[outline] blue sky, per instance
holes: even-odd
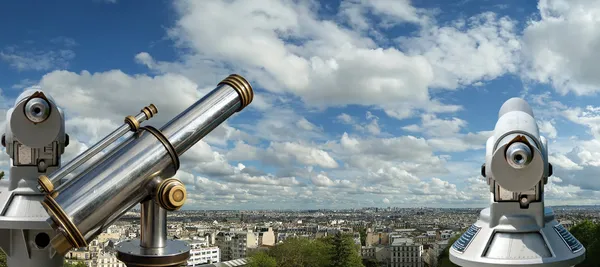
[[[123,117],[152,102],[158,106],[161,114],[149,124],[159,126],[189,106],[230,73],[242,73],[254,86],[256,98],[249,108],[229,119],[183,157],[184,163],[178,176],[186,182],[190,195],[188,209],[328,208],[374,206],[485,206],[489,202],[485,184],[478,174],[484,159],[484,144],[495,124],[499,108],[505,100],[517,96],[531,102],[542,132],[548,138],[556,175],[547,186],[547,199],[550,204],[599,204],[600,195],[598,126],[600,115],[596,110],[600,80],[596,76],[595,63],[600,54],[594,46],[600,39],[600,23],[583,18],[600,10],[600,5],[586,1],[459,1],[396,1],[392,0],[294,1],[177,1],[75,0],[54,2],[36,1],[11,1],[0,5],[0,75],[3,113],[12,105],[15,97],[27,87],[38,86],[52,95],[65,111],[69,134],[74,141],[65,154],[66,161],[117,127]]]

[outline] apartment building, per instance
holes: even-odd
[[[423,254],[423,246],[418,243],[414,243],[412,239],[408,238],[395,238],[389,248],[390,256],[390,267],[424,267]]]
[[[235,232],[219,232],[215,239],[215,244],[220,248],[221,254],[221,261],[228,261],[246,257],[248,248],[254,248],[258,247],[258,239],[255,234],[251,231],[237,231]]]
[[[190,244],[190,257],[187,262],[187,266],[192,266],[192,267],[201,265],[206,264],[216,263],[220,262],[221,254],[220,256],[220,251],[219,247],[213,246],[207,246],[207,242],[203,241],[198,242],[193,240]]]
[[[258,235],[258,245],[263,246],[274,246],[275,244],[275,234],[271,226],[267,228],[263,228],[259,230]]]

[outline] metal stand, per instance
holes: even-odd
[[[491,215],[490,208],[486,208],[481,213],[478,221],[470,227],[450,249],[450,258],[453,263],[465,267],[472,267],[529,266],[560,267],[573,266],[583,261],[585,254],[585,249],[572,235],[555,220],[554,214],[550,208],[544,208],[544,225],[541,229],[532,217],[521,215],[510,215],[502,218],[496,226],[490,227]]]
[[[43,198],[43,195],[37,194],[30,188],[17,188],[11,191],[8,187],[8,181],[0,181],[0,249],[7,255],[7,266],[12,267],[36,267],[40,266],[55,267],[63,266],[64,259],[62,255],[58,255],[50,245],[50,239],[56,235],[56,234],[46,222],[47,215],[39,203],[39,200]]]
[[[184,241],[172,240],[167,240],[167,211],[152,199],[148,199],[141,203],[141,238],[138,240],[130,240],[122,242],[117,245],[117,258],[129,267],[158,266],[172,267],[179,266],[187,261],[190,249],[189,245]]]

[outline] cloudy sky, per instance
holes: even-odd
[[[141,107],[154,102],[160,113],[150,124],[159,127],[204,95],[231,72],[245,76],[255,87],[255,100],[247,109],[231,118],[186,153],[178,177],[187,183],[189,198],[187,209],[339,208],[373,206],[442,206],[485,206],[490,200],[479,169],[484,160],[484,144],[494,126],[501,103],[517,95],[531,102],[541,131],[548,139],[555,173],[546,188],[548,204],[600,204],[600,97],[600,74],[596,65],[600,60],[600,2],[591,0],[489,1],[334,0],[321,2],[310,0],[181,0],[173,1],[77,0],[53,2],[28,0],[4,2],[0,6],[0,119],[22,90],[37,85],[53,96],[66,113],[67,130],[72,138],[64,159],[68,160],[119,126],[125,116],[138,113]],[[3,154],[1,168],[8,169],[7,155]]]

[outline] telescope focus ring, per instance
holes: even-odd
[[[240,111],[252,102],[253,98],[253,90],[251,85],[246,79],[239,75],[235,74],[231,74],[231,75],[221,81],[218,85],[227,85],[233,88],[238,93],[241,100],[241,105],[238,111]]]
[[[187,197],[187,193],[184,185],[177,179],[173,178],[168,178],[170,179],[163,180],[158,187],[156,195],[156,199],[159,205],[163,208],[169,211],[174,211],[179,209],[183,206],[185,202]]]

